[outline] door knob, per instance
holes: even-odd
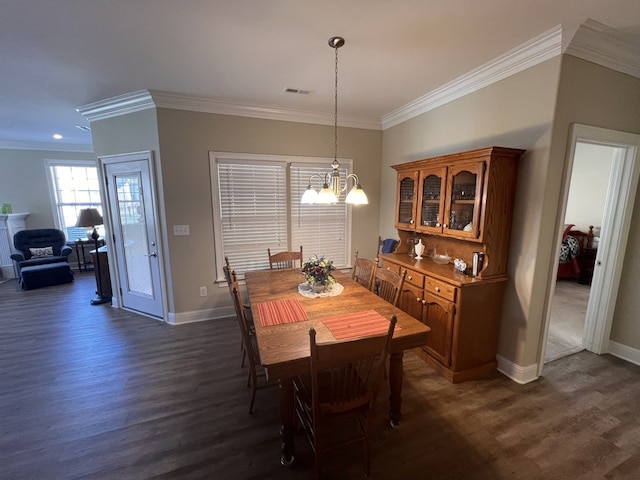
[[[157,257],[157,253],[155,251],[153,252],[152,252],[147,256],[152,257]]]

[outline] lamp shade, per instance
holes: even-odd
[[[103,218],[99,212],[96,208],[87,208],[81,210],[77,221],[75,227],[93,227],[103,224]]]

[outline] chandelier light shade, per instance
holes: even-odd
[[[343,186],[339,171],[340,164],[337,159],[337,146],[338,126],[337,122],[338,100],[338,49],[345,44],[344,38],[336,36],[330,38],[328,41],[329,46],[335,50],[335,75],[334,98],[334,159],[331,165],[331,171],[326,173],[324,179],[319,175],[310,175],[308,185],[301,199],[301,204],[337,204],[342,193],[346,190],[349,178],[353,180],[354,184],[345,199],[345,203],[357,205],[368,204],[368,199],[359,182],[358,177],[354,174],[350,174],[346,176],[344,187]],[[322,182],[322,187],[318,193],[312,186],[312,179],[317,176]]]

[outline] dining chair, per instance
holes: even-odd
[[[364,442],[365,476],[369,476],[370,466],[370,441],[376,402],[391,341],[396,323],[396,317],[392,315],[386,333],[354,339],[321,343],[316,342],[316,332],[314,328],[309,330],[310,344],[310,374],[294,378],[296,415],[304,429],[315,455],[316,475],[320,478],[321,462],[321,454],[359,442]]]
[[[232,290],[234,286],[240,290],[236,272],[231,267],[228,257],[225,255],[225,264],[223,267],[223,272],[233,301],[233,294]],[[251,335],[255,335],[255,328],[253,324],[253,319],[250,306],[243,302],[243,306],[245,317],[249,325],[249,332]],[[246,351],[242,337],[241,339],[240,346],[242,353],[241,367],[244,367],[246,358]]]
[[[373,281],[377,267],[377,258],[374,260],[358,257],[358,251],[356,251],[352,271],[352,279],[356,281],[366,288],[371,290],[371,285]]]
[[[260,361],[255,334],[251,334],[239,290],[236,284],[232,288],[232,293],[236,315],[237,319],[239,323],[247,359],[249,363],[249,376],[247,386],[252,388],[251,399],[249,409],[249,414],[252,414],[257,390],[260,389],[277,385],[277,383],[266,380],[266,375]]]
[[[406,269],[403,269],[402,273],[398,274],[396,271],[385,268],[377,268],[371,290],[385,300],[395,306],[398,306],[401,292],[403,287],[406,275]]]
[[[303,262],[303,247],[301,246],[299,251],[285,251],[272,254],[269,247],[268,250],[268,255],[270,267],[272,269],[280,269],[301,267]]]

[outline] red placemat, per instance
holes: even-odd
[[[367,310],[350,314],[334,316],[323,319],[322,321],[332,333],[337,340],[362,337],[386,333],[389,326],[389,319],[384,317],[374,310]],[[397,323],[395,329],[399,330]]]
[[[261,325],[265,327],[268,326],[304,321],[308,320],[308,316],[297,299],[286,299],[276,301],[264,302],[257,304],[258,308]]]

